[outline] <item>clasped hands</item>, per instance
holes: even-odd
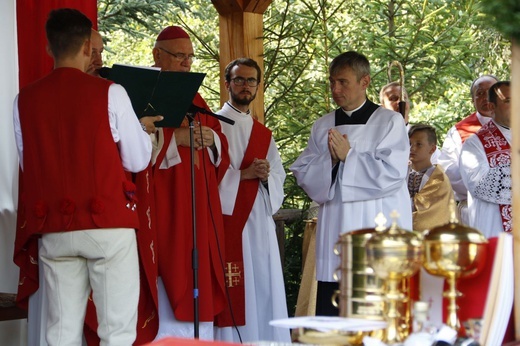
[[[193,132],[194,142],[194,149],[200,150],[208,147],[212,148],[215,142],[214,139],[214,133],[210,127],[204,126],[199,124],[195,124]],[[190,146],[190,140],[189,135],[190,129],[187,127],[175,128],[175,138],[177,145],[188,147]]]
[[[346,134],[342,134],[338,131],[333,128],[328,131],[328,147],[331,157],[333,166],[337,164],[340,161],[344,162],[349,151],[351,147],[348,138]]]
[[[268,180],[270,169],[270,165],[268,160],[264,159],[259,159],[255,158],[253,162],[250,166],[245,169],[241,170],[241,180],[254,179],[260,179],[262,182],[266,182]]]

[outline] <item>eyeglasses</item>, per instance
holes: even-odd
[[[236,77],[231,79],[236,86],[243,86],[247,80],[247,82],[248,86],[252,87],[256,87],[258,84],[258,80],[254,78],[250,78],[246,79],[242,77]]]
[[[191,63],[196,59],[195,55],[187,55],[183,53],[173,53],[163,48],[158,48],[161,50],[175,58],[177,61],[182,62],[186,60],[187,60]]]

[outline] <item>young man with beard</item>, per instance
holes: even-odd
[[[230,299],[230,303],[225,311],[216,318],[215,339],[238,342],[251,342],[261,340],[283,342],[290,342],[289,330],[271,327],[268,322],[275,319],[287,318],[287,311],[283,276],[275,225],[272,217],[281,206],[284,198],[283,186],[285,175],[280,156],[270,130],[253,118],[248,107],[256,95],[261,77],[261,69],[254,60],[247,58],[240,58],[229,63],[225,70],[225,84],[229,94],[229,99],[218,113],[235,121],[234,125],[221,122],[222,130],[228,140],[231,163],[219,187],[224,219],[226,250],[225,266],[226,276],[226,284]]]

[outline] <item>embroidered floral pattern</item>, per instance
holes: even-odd
[[[511,232],[512,217],[511,196],[511,166],[510,147],[508,142],[492,120],[485,125],[481,129],[477,134],[482,143],[490,166],[490,170],[479,185],[475,188],[475,193],[478,197],[490,202],[498,204],[502,220],[503,227],[505,232]]]
[[[126,206],[128,208],[132,210],[133,212],[136,208],[137,202],[138,200],[136,194],[136,185],[129,181],[124,181],[123,184],[123,190],[128,201],[129,201]]]
[[[35,216],[38,218],[44,218],[46,215],[48,211],[48,208],[44,201],[39,201],[37,202],[36,202],[34,210]]]
[[[105,210],[105,205],[101,199],[97,198],[93,198],[91,202],[90,208],[93,214],[102,214]]]
[[[64,198],[60,203],[60,212],[65,215],[72,215],[74,212],[76,208],[75,202],[69,198]]]

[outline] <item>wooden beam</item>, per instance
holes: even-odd
[[[514,299],[515,339],[520,341],[520,140],[519,136],[514,137],[514,133],[520,134],[520,117],[518,116],[520,112],[520,42],[513,40],[512,47],[511,78],[511,127],[513,135],[511,153],[512,203],[513,227],[513,239],[514,271],[515,275],[514,282]]]
[[[224,70],[228,63],[236,58],[247,57],[254,59],[259,65],[263,74],[264,68],[263,55],[263,12],[270,4],[272,0],[211,0],[219,13],[220,41],[220,71],[221,75],[220,94],[221,105],[228,100],[228,93],[225,87],[224,80]],[[253,116],[263,123],[264,121],[264,86],[263,81],[259,85],[257,95],[250,108]],[[260,9],[262,13],[257,13]]]
[[[248,12],[260,14],[264,13],[272,2],[272,0],[211,0],[214,6],[221,15],[230,13],[235,12]]]
[[[244,7],[244,11],[246,12],[250,12],[262,14],[264,13],[272,2],[272,0],[248,0],[250,1],[245,0],[244,2],[247,3]]]

